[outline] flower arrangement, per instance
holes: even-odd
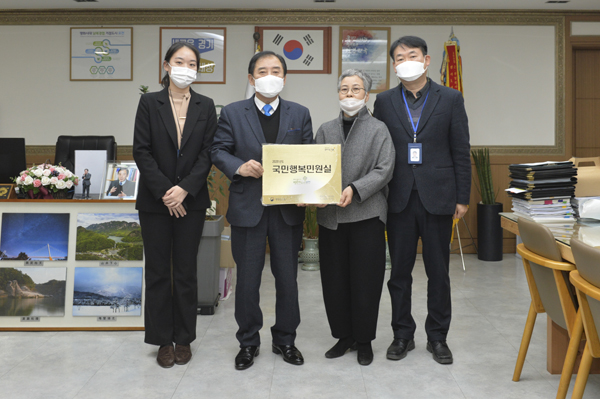
[[[60,165],[42,164],[37,166],[33,166],[21,172],[19,176],[13,179],[21,193],[26,194],[31,198],[51,199],[56,198],[56,194],[60,193],[64,193],[79,183],[79,178],[66,168]]]

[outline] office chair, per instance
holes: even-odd
[[[20,172],[26,169],[26,155],[25,138],[0,138],[0,184],[9,183],[13,183],[12,178],[18,177]]]
[[[556,323],[567,330],[573,339],[573,328],[576,316],[576,304],[574,294],[569,290],[567,273],[575,269],[575,265],[567,262],[563,262],[553,234],[546,226],[520,217],[518,221],[519,230],[523,243],[517,246],[517,251],[522,257],[523,263],[531,297],[531,303],[514,372],[512,381],[519,381],[536,319],[538,313],[546,313]]]
[[[75,150],[107,150],[107,161],[115,160],[117,155],[117,145],[114,136],[72,136],[60,135],[57,140],[55,150],[55,164],[60,164],[71,171],[74,171],[74,166],[75,158],[74,154]]]
[[[579,368],[572,396],[572,398],[580,399],[583,395],[589,374],[593,358],[600,358],[600,338],[599,334],[600,328],[600,250],[583,243],[577,239],[573,238],[570,243],[575,261],[577,265],[577,270],[570,272],[570,280],[575,287],[580,307],[581,319],[587,340]]]

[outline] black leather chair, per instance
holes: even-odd
[[[26,155],[25,138],[0,138],[0,184],[9,183],[13,183],[12,178],[17,177],[21,171],[26,170]]]
[[[114,136],[70,136],[62,135],[58,137],[55,149],[55,164],[61,163],[61,165],[74,172],[75,150],[107,150],[107,161],[115,160],[117,155],[117,145]]]

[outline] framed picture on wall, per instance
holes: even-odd
[[[371,92],[378,93],[387,90],[389,86],[390,64],[390,59],[388,54],[390,43],[390,28],[376,27],[378,28],[360,27],[347,27],[341,26],[340,31],[339,76],[344,70],[351,69],[358,69],[363,70],[370,75],[373,81]]]
[[[260,33],[259,44],[262,51],[273,51],[281,55],[285,58],[288,73],[307,74],[331,74],[331,27],[255,27],[255,32]]]
[[[102,192],[102,199],[135,199],[137,196],[138,186],[140,173],[134,161],[130,162],[107,163],[104,185]]]
[[[70,32],[70,81],[100,81],[104,80],[117,81],[133,81],[132,33],[133,27],[116,27],[104,28],[100,27],[80,28],[71,27]]]
[[[163,66],[163,62],[166,53],[172,44],[183,41],[190,44],[199,50],[200,54],[200,63],[197,78],[194,84],[226,84],[226,28],[182,28],[160,27],[160,34],[159,84],[165,73]]]

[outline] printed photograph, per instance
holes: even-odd
[[[0,260],[10,260],[63,261],[67,260],[68,252],[69,220],[69,214],[49,213],[3,213],[0,236]]]
[[[120,261],[143,260],[143,245],[138,213],[127,214],[123,213],[79,213],[77,219],[76,260],[113,260]]]
[[[15,268],[1,267],[0,272],[0,316],[65,316],[65,308],[66,278],[67,267],[31,267]]]
[[[105,177],[104,187],[102,191],[102,199],[135,199],[137,195],[139,179],[139,170],[134,162],[123,162],[119,163],[108,163],[107,166]]]
[[[73,316],[141,316],[143,267],[128,267],[124,268],[112,267],[75,267],[73,309]]]

